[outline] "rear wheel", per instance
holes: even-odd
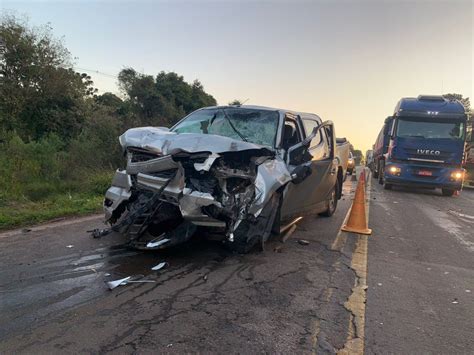
[[[378,178],[379,177],[379,173],[378,169],[377,169],[373,166],[371,170],[373,171],[373,176],[374,178]]]
[[[379,184],[383,185],[384,183],[384,163],[383,161],[379,161],[378,166],[378,180]]]
[[[455,191],[454,189],[442,189],[442,192],[443,196],[447,196],[449,197],[454,195]]]
[[[320,215],[326,217],[331,217],[335,212],[337,207],[338,197],[338,188],[339,184],[337,181],[336,184],[331,191],[328,198],[327,203],[327,210],[319,214]]]

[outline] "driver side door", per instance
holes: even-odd
[[[287,165],[290,172],[299,166],[308,166],[311,170],[311,174],[298,184],[292,183],[289,184],[284,197],[281,212],[283,220],[297,215],[311,212],[317,213],[325,210],[328,196],[332,188],[336,185],[337,171],[337,160],[334,159],[334,143],[330,138],[326,129],[323,127],[317,133],[308,146],[303,147],[297,152],[295,157],[291,158],[287,156]],[[314,119],[299,118],[298,123],[305,134],[305,137],[310,135],[313,129],[321,124],[318,120]]]

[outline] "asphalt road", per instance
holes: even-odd
[[[390,353],[407,354],[435,353],[440,354],[474,354],[474,190],[464,190],[456,197],[443,197],[439,191],[398,188],[392,191],[383,190],[375,181],[372,185],[370,214],[371,226],[374,232],[369,241],[368,284],[366,315],[366,352],[370,354]]]
[[[332,351],[343,347],[347,339],[350,315],[344,306],[356,277],[349,265],[354,241],[338,245],[338,250],[330,250],[350,203],[351,183],[348,178],[344,195],[333,218],[306,217],[298,225],[297,229],[283,245],[277,238],[266,245],[266,251],[242,255],[230,254],[220,243],[203,241],[198,239],[169,251],[143,252],[130,251],[123,246],[124,241],[117,235],[109,235],[98,240],[91,238],[86,231],[103,225],[97,217],[25,231],[16,231],[0,235],[0,261],[1,265],[0,288],[0,353],[23,352],[150,352],[254,352],[283,353],[319,350]],[[142,275],[156,283],[131,284],[109,291],[104,282],[130,275]],[[150,271],[151,267],[163,261],[169,262],[169,267],[160,271]],[[308,245],[299,244],[298,239],[310,241]]]
[[[24,230],[0,234],[0,353],[130,352],[201,353],[363,353],[472,353],[474,348],[474,258],[474,191],[465,191],[458,197],[446,198],[432,192],[399,190],[385,191],[375,184],[368,185],[370,226],[374,231],[370,237],[338,231],[348,211],[355,183],[346,181],[344,195],[333,218],[305,217],[285,244],[276,238],[268,243],[265,251],[242,255],[230,254],[218,243],[198,239],[169,251],[139,252],[128,250],[119,235],[109,235],[98,240],[92,239],[85,231],[101,226],[100,217],[95,216]],[[141,275],[155,283],[134,283],[109,291],[104,282],[131,275]],[[156,271],[149,269],[163,260],[170,264],[165,270]],[[298,244],[300,238],[309,241],[308,245]]]

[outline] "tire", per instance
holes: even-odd
[[[379,161],[378,168],[378,180],[379,184],[383,185],[384,183],[384,163],[383,161]]]
[[[371,172],[373,172],[372,176],[374,177],[372,178],[378,178],[379,176],[379,171],[374,167],[370,170],[374,170]]]
[[[393,185],[388,183],[384,183],[383,186],[385,190],[392,190]]]
[[[232,251],[241,254],[248,254],[256,245],[260,243],[262,251],[264,249],[264,245],[271,233],[273,228],[276,228],[275,221],[280,210],[281,200],[281,194],[276,192],[264,208],[259,216],[253,221],[246,219],[242,221],[234,232],[234,238],[232,242],[228,240],[224,242],[226,247]]]
[[[281,222],[281,212],[282,200],[282,196],[279,197],[279,202],[278,207],[274,221],[272,225],[271,232],[274,235],[278,235],[280,234]]]
[[[449,197],[453,196],[456,190],[452,189],[444,189],[443,187],[442,191],[442,195],[445,196]]]
[[[257,238],[248,239],[247,235],[252,227],[252,223],[244,219],[240,224],[237,231],[234,234],[234,241],[225,241],[226,247],[233,252],[241,254],[246,254],[250,252],[258,242]]]
[[[331,191],[329,195],[329,197],[327,201],[327,207],[326,211],[319,213],[320,216],[327,217],[331,217],[335,212],[337,207],[338,197],[337,199],[338,193],[338,188],[339,184],[337,180],[336,184]]]

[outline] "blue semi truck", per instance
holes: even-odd
[[[467,114],[462,104],[458,101],[450,101],[441,96],[433,96],[421,95],[416,98],[402,98],[398,103],[392,116],[386,118],[382,129],[374,145],[373,162],[373,175],[385,189],[390,189],[395,185],[399,185],[426,188],[440,188],[444,196],[451,196],[457,191],[461,190],[464,174],[462,167],[465,149]]]

